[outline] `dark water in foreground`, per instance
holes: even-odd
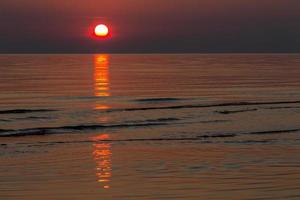
[[[199,54],[157,55],[0,55],[0,199],[229,199],[300,199],[300,54],[238,55],[203,55]]]

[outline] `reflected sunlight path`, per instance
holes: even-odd
[[[111,167],[112,163],[111,159],[112,153],[111,148],[111,144],[109,143],[95,143],[97,144],[93,144],[93,156],[96,163],[96,172],[97,180],[101,185],[104,189],[109,189],[110,187],[109,183],[111,182],[112,173],[112,169]],[[110,135],[106,134],[103,134],[93,139],[99,140],[108,139]]]
[[[95,55],[94,62],[94,82],[95,80],[94,86],[95,94],[93,94],[97,97],[100,97],[111,96],[110,92],[109,91],[110,89],[109,84],[110,80],[109,79],[109,55],[103,54],[97,54],[99,55]]]
[[[91,138],[96,142],[93,146],[93,157],[96,163],[96,174],[97,180],[101,185],[105,189],[109,189],[112,175],[112,158],[111,143],[96,143],[99,141],[111,138],[110,137],[109,134],[99,134],[101,135]],[[94,56],[94,95],[97,97],[106,97],[111,96],[110,90],[109,67],[109,55],[105,54],[99,54]],[[104,104],[101,98],[100,100],[96,99],[94,110],[101,110],[111,108],[105,102]],[[108,121],[108,117],[104,115],[104,116],[99,117],[99,122],[104,123]]]

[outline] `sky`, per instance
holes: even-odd
[[[0,0],[0,53],[128,53],[153,53],[157,52],[174,53],[194,52],[205,53],[230,53],[239,52],[244,53],[267,52],[300,52],[300,0],[294,0],[74,0],[70,1],[56,0]],[[109,39],[101,40],[91,37],[90,31],[97,23],[105,23],[110,27],[112,35]]]

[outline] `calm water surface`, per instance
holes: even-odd
[[[223,199],[300,199],[300,54],[222,55],[183,54],[173,55],[135,55],[100,54],[96,55],[0,55],[0,199]]]

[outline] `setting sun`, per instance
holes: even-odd
[[[99,24],[101,25],[97,25],[94,30],[95,35],[99,37],[104,37],[108,36],[109,32],[109,30],[107,26],[103,24]]]

